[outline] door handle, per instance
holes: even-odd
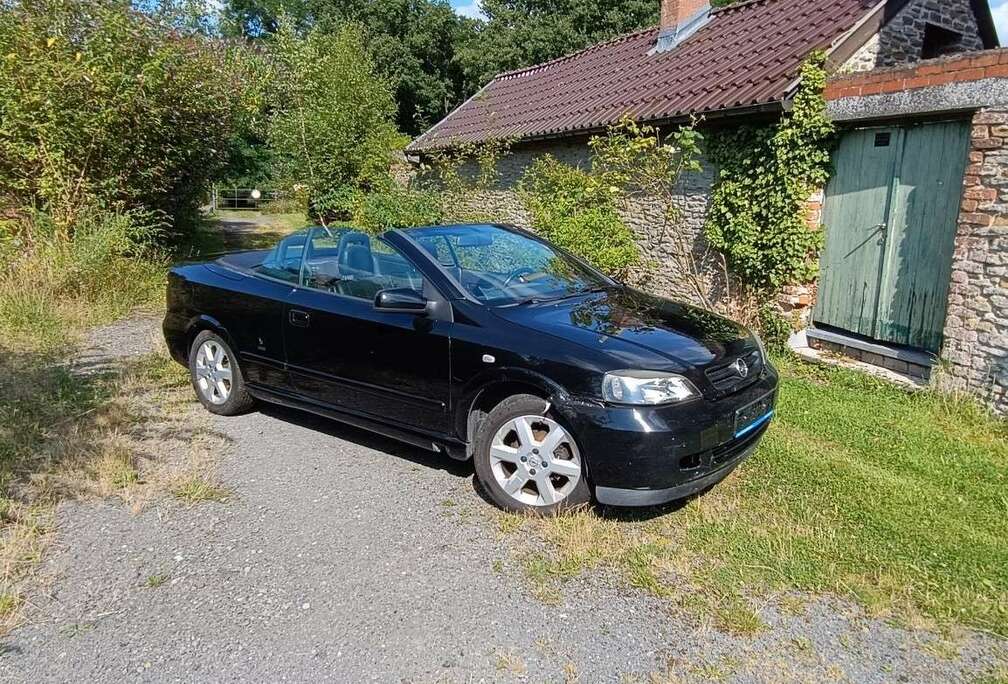
[[[296,309],[291,309],[289,312],[289,320],[292,325],[298,327],[309,327],[310,323],[310,315],[308,312]]]

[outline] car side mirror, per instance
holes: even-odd
[[[428,301],[422,294],[410,288],[393,288],[379,291],[375,296],[374,305],[375,309],[387,312],[421,314],[426,314]]]

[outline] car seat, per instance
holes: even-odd
[[[362,233],[351,232],[342,236],[339,245],[339,263],[340,273],[344,275],[370,276],[374,274],[374,262],[369,237]]]

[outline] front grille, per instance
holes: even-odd
[[[714,388],[721,393],[730,393],[750,384],[759,378],[763,370],[763,363],[761,353],[757,350],[737,358],[728,363],[707,369],[705,373]],[[745,364],[746,371],[744,375],[740,372],[739,359]]]

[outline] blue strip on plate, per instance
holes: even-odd
[[[771,419],[774,415],[776,411],[772,410],[748,426],[735,434],[735,438],[741,437],[762,425]]]

